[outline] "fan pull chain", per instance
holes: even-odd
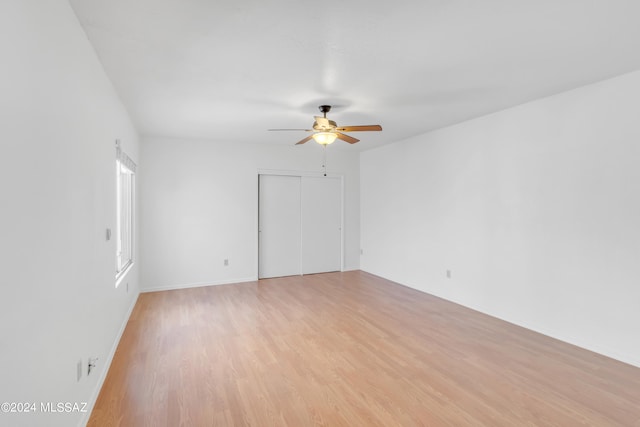
[[[325,178],[327,176],[326,169],[326,145],[323,145],[323,166],[324,174]]]

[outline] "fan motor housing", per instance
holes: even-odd
[[[313,127],[314,130],[323,131],[327,131],[336,129],[337,125],[335,121],[331,120],[328,120],[329,126],[325,126],[321,125],[316,122],[314,122]]]

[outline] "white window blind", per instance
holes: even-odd
[[[116,142],[117,212],[117,229],[116,238],[117,242],[116,255],[116,279],[118,279],[128,268],[133,263],[134,235],[134,212],[135,190],[135,179],[136,165],[121,149],[119,141]]]

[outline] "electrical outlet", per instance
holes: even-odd
[[[228,259],[224,259],[224,266],[228,266],[229,265],[229,261]]]
[[[80,359],[77,364],[77,381],[79,382],[82,376],[83,368],[82,370],[83,366],[82,363],[82,359]]]

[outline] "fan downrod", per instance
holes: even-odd
[[[321,111],[326,119],[326,114],[331,110],[331,106],[329,105],[320,105],[319,107],[320,113]]]

